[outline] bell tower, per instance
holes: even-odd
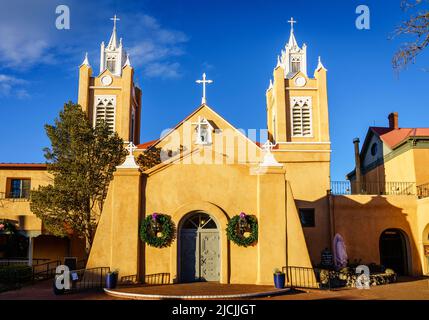
[[[110,20],[113,20],[113,30],[107,46],[102,42],[100,48],[100,70],[98,76],[92,76],[93,71],[86,54],[83,62],[79,68],[79,85],[78,102],[87,114],[91,122],[94,126],[103,121],[107,123],[112,132],[116,131],[125,142],[132,142],[136,145],[139,144],[140,134],[141,98],[142,93],[140,88],[134,83],[134,70],[131,65],[130,58],[123,47],[122,38],[118,42],[116,24],[119,19],[115,16]]]
[[[291,19],[291,29],[289,39],[277,60],[277,64],[273,72],[273,78],[266,92],[268,136],[274,146],[271,152],[277,162],[282,164],[285,171],[285,178],[290,184],[293,198],[299,214],[310,214],[314,219],[314,227],[307,227],[303,228],[308,248],[312,257],[319,256],[321,251],[330,245],[331,241],[330,234],[331,230],[330,219],[330,212],[327,199],[327,193],[330,189],[330,171],[331,149],[329,130],[327,87],[327,70],[323,65],[320,57],[313,74],[309,76],[307,61],[307,47],[304,43],[301,47],[295,37],[293,25],[297,22]]]
[[[289,39],[277,60],[277,64],[273,72],[274,81],[270,79],[270,85],[266,92],[267,110],[267,124],[270,140],[281,148],[282,145],[290,145],[299,143],[310,144],[330,143],[329,133],[326,70],[321,61],[320,57],[312,79],[307,75],[307,48],[306,44],[299,46],[294,33],[294,25],[296,21],[291,18],[291,29]]]

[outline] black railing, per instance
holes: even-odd
[[[75,291],[96,290],[102,290],[106,285],[106,279],[107,275],[110,271],[110,267],[99,267],[97,268],[84,269],[78,270],[70,271],[71,279],[71,288],[65,291]]]
[[[23,265],[29,265],[29,261],[28,258],[16,257],[11,257],[9,258],[0,258],[0,266]],[[37,258],[32,260],[32,265],[38,265],[42,263],[45,263],[51,259],[47,259]]]
[[[334,195],[416,195],[416,184],[413,182],[362,182],[358,183],[355,181],[332,181],[331,186],[330,193]]]
[[[150,285],[157,285],[170,284],[170,273],[158,273],[154,274],[149,274],[144,276],[144,280],[142,282],[143,284]],[[122,276],[120,280],[120,285],[130,285],[140,283],[138,279],[137,275],[130,275],[126,276]]]
[[[138,282],[138,280],[137,275],[129,275],[127,276],[122,276],[119,283],[121,285],[128,285],[137,284]]]
[[[35,281],[49,279],[54,277],[56,273],[56,269],[59,265],[63,264],[58,260],[54,260],[56,261],[51,261],[49,262],[36,265],[33,265],[33,277],[32,275],[33,281]]]
[[[417,194],[419,198],[424,198],[429,197],[429,183],[428,183],[421,185],[417,186]]]
[[[157,274],[153,274],[145,275],[145,276],[144,284],[155,285],[170,284],[170,273],[155,273]]]
[[[296,288],[302,288],[319,289],[323,288],[317,277],[318,270],[312,268],[304,267],[288,266],[282,268],[283,273],[285,273],[285,285],[291,289]]]

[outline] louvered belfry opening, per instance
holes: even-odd
[[[292,107],[291,112],[292,110],[292,130],[293,136],[297,137],[301,137],[312,136],[312,124],[311,101],[311,97],[293,97],[291,103]]]
[[[115,127],[116,96],[101,96],[96,98],[95,113],[94,126],[98,125],[104,122],[108,125],[110,131],[114,133]]]

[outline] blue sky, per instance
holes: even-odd
[[[353,0],[325,1],[245,1],[241,0],[123,1],[47,1],[0,0],[2,9],[0,15],[0,137],[0,162],[44,162],[42,148],[50,145],[42,126],[53,121],[65,101],[77,101],[77,84],[78,68],[87,50],[93,69],[98,69],[99,46],[102,41],[108,41],[113,24],[109,19],[115,12],[119,17],[118,32],[131,56],[139,84],[143,89],[142,126],[142,142],[159,137],[161,131],[176,124],[198,106],[201,98],[201,88],[194,83],[204,71],[214,82],[208,89],[208,103],[237,128],[266,128],[265,93],[278,55],[288,39],[290,27],[287,21],[292,15],[296,20],[295,33],[300,46],[304,41],[308,47],[308,72],[312,76],[319,54],[328,70],[328,89],[332,150],[332,180],[343,180],[345,174],[353,168],[353,150],[352,139],[357,136],[363,139],[369,125],[386,126],[388,112],[399,111],[400,127],[428,127],[429,119],[428,107],[429,95],[427,84],[428,52],[419,56],[416,64],[397,75],[391,68],[391,59],[394,52],[406,38],[388,39],[394,29],[407,15],[400,8],[400,0],[357,1]],[[68,5],[71,12],[71,30],[60,30],[55,29],[55,7],[60,4]],[[371,30],[359,30],[355,28],[356,7],[361,4],[369,5],[371,15]]]

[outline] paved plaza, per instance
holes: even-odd
[[[302,290],[277,292],[279,294],[262,297],[244,298],[248,299],[281,300],[392,300],[429,300],[429,278],[402,278],[396,283],[387,285],[371,287],[371,289],[365,290],[352,289],[326,290]],[[267,286],[243,285],[222,285],[214,283],[195,283],[189,284],[135,287],[121,288],[117,291],[156,295],[170,295],[175,296],[182,295],[186,296],[193,295],[218,295],[264,293],[276,291],[275,287]],[[67,294],[59,296],[53,295],[52,285],[52,281],[44,281],[31,286],[27,286],[17,290],[0,293],[0,300],[18,300],[22,299],[41,300],[112,300],[125,299],[108,295],[103,292],[87,292]]]

